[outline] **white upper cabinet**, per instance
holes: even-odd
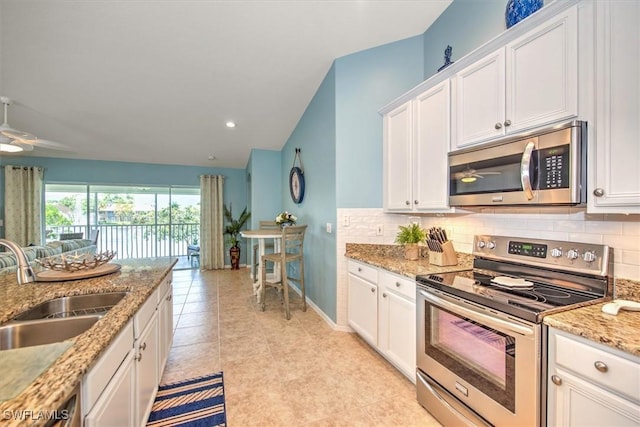
[[[455,104],[455,136],[450,147],[454,150],[534,127],[576,117],[578,112],[578,6],[574,6],[457,73],[454,78]]]
[[[447,155],[450,138],[450,89],[448,80],[431,88],[385,115],[383,120],[384,134],[384,207],[386,211],[407,212],[437,212],[448,211],[448,188]]]
[[[412,194],[412,170],[411,166],[413,133],[412,124],[412,101],[410,101],[384,115],[383,122],[384,135],[383,170],[384,183],[383,188],[385,210],[391,210],[400,211],[411,210]]]
[[[640,2],[634,1],[595,1],[596,13],[596,28],[595,39],[596,47],[595,96],[596,114],[595,141],[590,139],[589,150],[589,184],[588,211],[603,213],[640,213],[640,120],[640,28],[638,24],[640,17]]]

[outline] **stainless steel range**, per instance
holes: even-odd
[[[608,246],[591,244],[497,236],[479,235],[474,238],[474,268],[470,271],[417,276],[417,396],[420,403],[445,426],[469,425],[536,426],[544,425],[546,386],[546,334],[541,322],[545,315],[577,306],[610,299],[612,292],[612,252]]]

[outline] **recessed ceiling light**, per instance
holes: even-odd
[[[226,127],[230,128],[234,128],[236,127],[236,123],[232,121],[228,121],[225,123]]]
[[[208,159],[214,161],[212,160],[216,160],[218,159],[214,156],[210,155],[208,158]]]

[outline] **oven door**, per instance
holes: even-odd
[[[540,419],[540,326],[491,311],[475,304],[438,291],[417,288],[417,376],[418,398],[424,406],[445,424],[451,421],[451,411],[456,417],[470,420],[470,416],[454,409],[462,404],[493,425],[517,425],[538,426]],[[482,419],[462,423],[470,425],[482,425]],[[447,416],[438,417],[438,412]]]

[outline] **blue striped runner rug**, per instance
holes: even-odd
[[[194,378],[188,380],[160,386],[148,420],[147,425],[155,427],[164,426],[205,427],[220,426],[226,426],[226,422],[223,379],[223,374],[221,373]]]

